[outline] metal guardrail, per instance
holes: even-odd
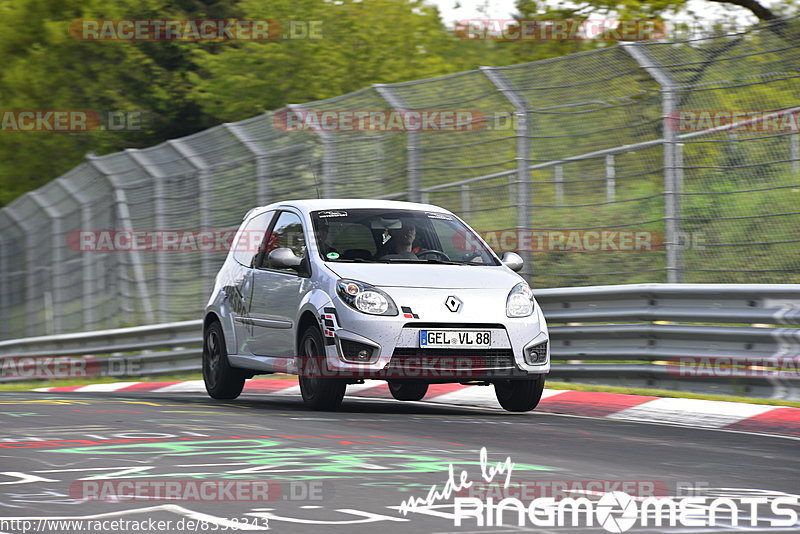
[[[539,290],[536,294],[550,326],[552,366],[551,379],[570,381],[785,398],[800,398],[800,373],[775,375],[759,374],[758,367],[746,375],[712,376],[701,373],[697,376],[681,374],[679,367],[665,363],[688,358],[710,362],[723,358],[729,365],[748,366],[769,361],[794,362],[795,368],[800,366],[800,329],[788,325],[800,325],[800,285],[754,284],[634,284]],[[202,320],[188,321],[82,333],[29,338],[0,342],[0,368],[7,358],[68,357],[90,359],[100,376],[127,376],[199,371]],[[0,381],[20,380],[0,374]]]
[[[762,364],[772,362],[791,365],[795,369],[800,366],[800,329],[788,325],[800,325],[800,284],[632,284],[628,285],[546,289],[535,292],[550,326],[552,359],[569,361],[565,364],[554,363],[550,379],[699,392],[793,399],[800,399],[800,373],[768,373]],[[694,369],[677,367],[682,359],[696,363]],[[649,362],[645,363],[602,363],[610,360]]]
[[[189,321],[59,335],[26,338],[0,342],[0,370],[14,369],[15,373],[0,372],[0,382],[18,381],[28,379],[29,373],[37,374],[36,378],[48,378],[46,371],[42,377],[42,369],[32,364],[35,359],[69,357],[74,360],[82,360],[83,365],[77,368],[95,376],[143,376],[173,373],[196,372],[201,369],[202,319]],[[108,355],[99,358],[94,355]]]

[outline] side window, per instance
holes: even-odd
[[[275,211],[269,211],[251,218],[246,224],[240,233],[234,245],[234,257],[237,262],[248,267],[252,266],[253,258],[258,254],[260,245],[264,242],[264,237],[274,216]]]
[[[275,268],[269,264],[268,254],[273,250],[280,248],[289,248],[297,257],[304,257],[306,253],[306,246],[302,223],[300,219],[296,214],[289,212],[281,212],[276,221],[271,231],[266,235],[263,247],[264,252],[261,262],[261,267]]]

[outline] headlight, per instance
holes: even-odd
[[[534,309],[534,299],[532,291],[526,282],[519,282],[510,292],[507,298],[506,312],[508,317],[525,317],[531,315]]]
[[[358,311],[367,314],[375,315],[394,316],[398,315],[398,311],[396,306],[389,295],[377,288],[365,283],[349,280],[339,280],[337,283],[337,291],[340,297],[344,302]]]

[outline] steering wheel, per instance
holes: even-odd
[[[416,255],[421,258],[427,255],[433,255],[438,256],[445,261],[452,261],[447,254],[442,251],[438,250],[430,249],[424,249],[417,253]]]

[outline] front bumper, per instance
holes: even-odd
[[[404,313],[394,317],[372,316],[360,313],[341,302],[336,302],[335,327],[328,332],[334,340],[327,346],[326,358],[327,368],[335,374],[354,378],[409,379],[431,382],[453,382],[486,381],[525,378],[547,373],[550,369],[550,347],[547,327],[538,305],[531,316],[524,318],[508,318],[505,314],[505,294],[496,290],[472,290],[459,292],[463,305],[457,314],[444,308],[444,302],[454,290],[426,289],[413,291],[405,288],[382,288],[391,294],[399,308],[411,309],[411,319]],[[420,331],[429,329],[474,330],[490,331],[491,335],[491,349],[420,348]],[[356,363],[345,361],[344,356],[353,350],[353,341],[372,353],[369,361]]]

